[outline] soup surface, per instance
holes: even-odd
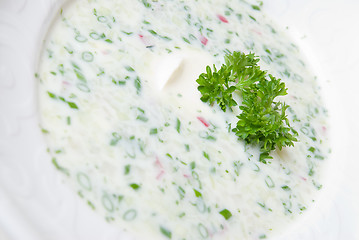
[[[106,220],[142,239],[259,239],[268,238],[284,230],[310,207],[321,185],[324,161],[329,151],[327,140],[326,112],[321,101],[315,79],[296,45],[262,13],[259,6],[242,1],[203,0],[199,1],[99,0],[80,0],[69,3],[60,10],[46,38],[38,71],[41,124],[54,166],[64,174],[77,193],[93,210],[103,215]],[[259,149],[240,141],[231,130],[237,120],[235,111],[223,111],[218,107],[201,102],[196,80],[208,65],[220,67],[225,55],[233,51],[254,52],[260,59],[261,67],[286,83],[289,94],[279,99],[291,106],[287,111],[290,124],[300,133],[295,146],[270,153],[274,157],[266,164],[259,161]]]

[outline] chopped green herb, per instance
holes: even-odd
[[[223,217],[227,220],[232,217],[232,215],[230,211],[226,209],[223,209],[223,210],[219,212]]]
[[[209,154],[207,152],[203,151],[203,156],[208,160],[210,160]]]
[[[52,58],[53,56],[53,51],[49,49],[47,49],[48,54],[48,58]]]
[[[158,129],[157,128],[153,128],[151,129],[150,130],[150,135],[154,135],[158,133]]]
[[[195,189],[193,189],[196,197],[202,197],[202,194],[198,191]]]
[[[181,129],[181,122],[177,117],[176,122],[176,127],[175,127],[177,132],[180,133]]]
[[[93,209],[91,210],[95,210],[95,208],[94,204],[90,201],[88,199],[87,204]]]
[[[313,147],[311,147],[307,150],[309,151],[313,153],[314,153],[316,149]]]
[[[73,50],[69,49],[68,47],[64,46],[65,50],[70,54],[73,54]]]
[[[63,64],[59,64],[58,66],[58,70],[62,76],[63,75],[64,75],[65,72]]]
[[[137,91],[137,93],[138,95],[141,91],[141,81],[139,77],[136,77],[134,81],[134,85]]]
[[[139,107],[137,107],[137,110],[143,114],[145,113],[145,110]]]
[[[81,81],[86,82],[87,81],[85,77],[79,70],[75,69],[74,70],[74,71],[76,75],[77,78]]]
[[[137,190],[140,188],[140,185],[136,184],[137,183],[133,183],[129,185],[132,189]]]
[[[76,85],[76,86],[80,91],[85,92],[90,92],[90,90],[88,86],[84,83],[79,83],[77,84]]]
[[[190,44],[190,42],[187,38],[183,37],[182,36],[183,41],[184,41],[189,44]]]
[[[112,133],[113,139],[111,139],[110,145],[113,146],[114,146],[120,141],[122,137],[116,132],[114,132]]]
[[[318,189],[316,190],[320,190],[323,186],[324,185],[317,183],[313,178],[312,182],[313,186],[314,186]]]
[[[257,21],[256,20],[253,16],[249,15],[249,19],[250,17],[253,21]]]
[[[208,140],[212,141],[216,141],[216,138],[213,136],[209,135],[205,138]]]
[[[67,102],[70,107],[74,109],[78,109],[78,106],[73,102]]]
[[[170,41],[172,40],[170,37],[166,36],[160,36],[161,38],[165,40]]]
[[[124,196],[122,195],[120,195],[117,197],[118,203],[122,203],[121,202],[124,198]]]
[[[282,186],[281,188],[286,191],[290,191],[291,189],[289,186],[285,185],[286,186]]]
[[[180,218],[181,218],[185,216],[186,214],[187,213],[183,212],[177,216]]]
[[[131,165],[126,165],[125,167],[124,174],[127,175],[129,174],[131,169]]]
[[[130,72],[135,72],[134,68],[133,68],[130,66],[125,66],[125,69]]]
[[[68,115],[66,119],[67,125],[71,125],[71,117],[69,116]]]
[[[57,98],[55,94],[50,92],[47,92],[50,98],[56,99]]]
[[[148,118],[146,116],[142,115],[138,115],[136,119],[141,121],[146,122],[148,121]]]
[[[261,207],[265,209],[266,207],[264,203],[258,202],[256,203]]]
[[[157,36],[158,35],[156,31],[152,30],[148,30],[148,32],[155,36]]]
[[[128,35],[132,35],[134,33],[132,32],[121,31],[125,34]]]
[[[170,231],[166,228],[162,226],[160,226],[160,230],[162,234],[166,236],[167,238],[171,239],[172,238],[172,234],[171,231]]]
[[[59,165],[56,159],[57,158],[52,158],[52,163],[56,168],[58,170],[64,173],[68,176],[70,175],[68,170],[63,167]]]
[[[181,187],[179,186],[177,190],[178,194],[179,192],[180,198],[181,199],[183,199],[185,194],[185,190]]]
[[[252,7],[252,9],[259,11],[261,10],[259,6],[255,5],[250,6]]]
[[[298,209],[299,207],[300,211],[305,211],[307,209],[306,206],[304,206],[300,204],[298,204]]]
[[[43,128],[41,130],[42,133],[47,134],[49,133],[49,131]]]
[[[84,195],[83,194],[80,190],[76,193],[82,198],[84,198]]]
[[[192,34],[190,34],[189,37],[191,40],[196,40],[197,38]]]
[[[239,173],[240,169],[243,165],[244,164],[239,161],[234,161],[233,163],[234,167],[234,171],[237,176],[239,176]]]

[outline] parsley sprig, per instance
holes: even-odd
[[[234,52],[225,56],[225,62],[218,71],[213,64],[213,71],[208,65],[206,68],[206,73],[202,73],[197,80],[198,88],[202,95],[200,100],[207,102],[211,105],[217,103],[223,111],[238,106],[241,112],[237,117],[238,121],[236,125],[232,130],[238,138],[243,140],[248,144],[259,145],[261,150],[260,161],[266,164],[266,160],[273,158],[268,154],[276,148],[281,149],[286,146],[293,146],[298,134],[290,125],[289,121],[286,114],[286,110],[289,106],[283,102],[275,101],[275,97],[287,95],[287,89],[282,81],[262,70],[257,64],[260,59],[252,53],[246,54],[239,52]],[[233,97],[233,94],[238,94],[242,100],[240,107]]]

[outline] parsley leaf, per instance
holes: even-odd
[[[198,89],[202,94],[201,100],[204,102],[209,102],[212,106],[216,102],[220,106],[223,111],[226,111],[227,106],[232,107],[238,105],[232,97],[232,94],[237,88],[233,85],[230,86],[230,83],[235,81],[231,77],[231,71],[224,64],[218,72],[214,65],[213,68],[213,73],[209,66],[206,67],[206,73],[202,73],[199,77],[197,81],[199,85]]]
[[[206,73],[202,73],[197,80],[198,88],[202,95],[201,100],[212,105],[216,102],[224,112],[228,109],[231,109],[239,104],[233,99],[233,94],[237,94],[241,97],[242,102],[239,108],[242,112],[237,116],[238,120],[235,128],[232,129],[238,138],[243,140],[248,144],[259,145],[261,150],[260,161],[266,164],[266,159],[273,158],[268,154],[276,148],[281,149],[286,146],[293,146],[298,134],[290,125],[286,112],[289,106],[282,102],[275,101],[275,97],[287,95],[287,89],[282,81],[262,70],[257,64],[259,60],[253,53],[246,54],[239,52],[234,52],[225,56],[225,65],[224,63],[218,71],[214,65],[213,70],[207,65]]]

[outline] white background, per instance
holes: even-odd
[[[38,52],[51,14],[59,4],[57,0],[0,0],[0,240],[63,239],[130,239],[113,227],[106,224],[103,219],[95,214],[79,200],[75,194],[63,184],[61,176],[52,165],[38,127],[36,88],[34,74],[36,70]],[[306,217],[279,239],[322,240],[359,240],[359,158],[356,153],[359,146],[357,138],[359,134],[359,102],[356,96],[358,90],[359,48],[359,0],[265,0],[263,10],[281,26],[287,27],[311,63],[322,85],[322,92],[330,114],[333,152],[327,182],[314,210],[308,213]]]

